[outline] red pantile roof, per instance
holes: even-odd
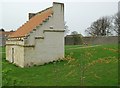
[[[47,19],[53,12],[51,7],[43,11],[38,13],[34,16],[32,18],[19,28],[16,30],[18,31],[16,31],[9,36],[9,37],[13,38],[11,37],[17,37],[15,38],[20,37],[24,37],[25,36],[35,28],[37,28],[35,27],[43,23],[43,21]]]

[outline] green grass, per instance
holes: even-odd
[[[1,53],[5,51],[5,47],[1,47],[0,45],[0,88],[2,85],[2,81],[1,83],[2,75],[1,71],[2,69],[2,58],[5,58],[5,53]]]
[[[3,55],[3,59],[2,63],[3,67],[3,85],[12,85],[31,86],[57,86],[55,85],[64,86],[113,86],[117,85],[118,81],[118,49],[117,45],[100,45],[102,46],[98,46],[89,48],[78,48],[84,46],[65,46],[65,54],[66,60],[62,61],[55,62],[43,65],[44,66],[36,66],[28,68],[21,68],[9,63],[4,59],[5,57],[5,55]],[[3,49],[4,51],[6,50],[4,49]]]

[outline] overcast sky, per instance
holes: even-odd
[[[85,35],[85,29],[90,26],[92,22],[93,22],[99,18],[103,16],[110,16],[115,14],[118,10],[118,1],[120,0],[89,0],[89,3],[88,0],[66,0],[68,1],[62,0],[28,0],[14,0],[6,1],[8,0],[3,0],[1,1],[0,2],[0,15],[1,13],[0,20],[0,28],[4,28],[7,32],[8,31],[12,29],[12,30],[16,30],[23,24],[28,20],[28,13],[31,12],[38,12],[48,7],[52,6],[52,2],[54,1],[58,1],[64,3],[65,5],[65,21],[66,21],[69,28],[70,32],[73,31],[77,31],[82,34]]]

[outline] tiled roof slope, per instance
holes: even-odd
[[[35,28],[37,28],[35,27],[43,23],[44,19],[45,20],[53,13],[52,8],[51,6],[50,8],[49,8],[38,13],[28,21],[23,25],[19,28],[16,30],[18,31],[16,31],[9,36],[9,37],[13,38],[12,37],[16,38],[19,37],[24,37],[25,36]]]

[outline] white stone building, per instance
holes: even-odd
[[[17,65],[21,67],[26,67],[36,65],[42,65],[42,64],[50,62],[56,60],[64,58],[64,4],[62,3],[53,2],[53,6],[42,11],[34,14],[30,16],[31,18],[23,25],[19,28],[15,32],[11,34],[6,42],[6,60]]]

